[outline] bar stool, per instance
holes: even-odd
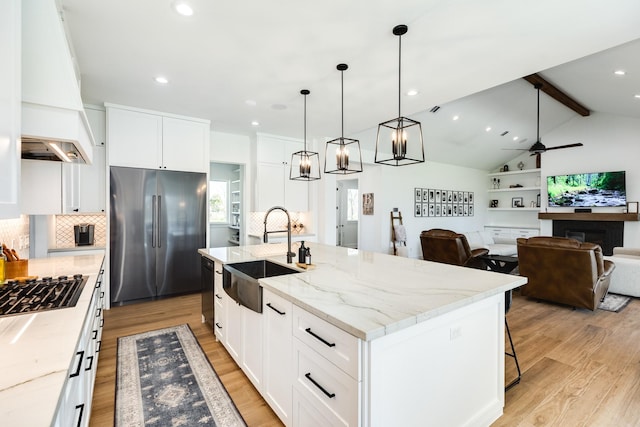
[[[516,379],[515,379],[505,387],[505,392],[520,382],[521,378],[521,372],[512,338],[510,332],[506,316],[511,306],[512,300],[512,290],[508,290],[510,291],[505,292],[505,325],[509,340],[511,348],[511,353],[505,351],[505,354],[513,358],[514,358],[517,370],[518,375]]]

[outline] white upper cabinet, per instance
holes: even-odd
[[[163,169],[181,171],[206,172],[208,168],[209,126],[209,120],[187,118],[126,107],[105,104],[107,108],[107,121],[108,161],[109,165],[153,169]]]
[[[274,206],[284,206],[288,211],[301,212],[308,211],[309,207],[308,197],[310,184],[305,181],[290,180],[290,165],[292,154],[303,149],[303,145],[300,141],[267,135],[259,134],[257,142],[257,166],[256,181],[257,185],[256,200],[256,211],[265,211]]]
[[[2,184],[0,188],[0,219],[13,218],[19,217],[20,211],[19,201],[20,179],[20,146],[21,116],[20,112],[21,92],[21,53],[20,48],[21,24],[20,15],[22,3],[18,0],[3,0],[0,5],[0,53],[3,63],[0,67],[0,169],[2,176]]]
[[[62,168],[60,162],[36,160],[21,160],[21,213],[32,215],[53,215],[62,213]]]

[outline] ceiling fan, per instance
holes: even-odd
[[[540,135],[540,90],[543,84],[539,83],[535,83],[534,87],[537,91],[537,135],[536,142],[528,149],[518,149],[529,151],[533,155],[539,155],[547,151],[551,150],[569,148],[583,146],[583,143],[576,143],[558,146],[551,147],[547,147],[541,142]]]

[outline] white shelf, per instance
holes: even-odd
[[[233,244],[235,245],[239,245],[239,241],[234,240],[230,239],[228,239],[228,242]]]
[[[492,189],[487,190],[489,193],[508,192],[532,191],[540,191],[540,187],[516,187],[512,188]]]
[[[238,226],[229,225],[228,228],[236,230],[238,230],[241,228]]]
[[[519,211],[532,211],[539,212],[541,208],[537,207],[532,207],[534,208],[529,207],[525,207],[523,208],[486,208],[490,211],[514,211],[512,212]]]
[[[503,172],[489,173],[488,176],[491,177],[505,176],[514,175],[525,174],[536,173],[540,173],[542,169],[538,168],[535,168],[537,169],[528,169],[511,171],[507,172]]]

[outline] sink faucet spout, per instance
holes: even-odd
[[[288,212],[284,207],[278,206],[274,206],[267,211],[265,215],[264,221],[264,225],[263,242],[268,243],[268,233],[280,232],[287,231],[287,263],[292,263],[292,258],[296,255],[292,252],[291,235],[291,221],[290,216]],[[286,214],[287,218],[287,230],[267,231],[267,220],[270,213],[275,210],[280,210]]]

